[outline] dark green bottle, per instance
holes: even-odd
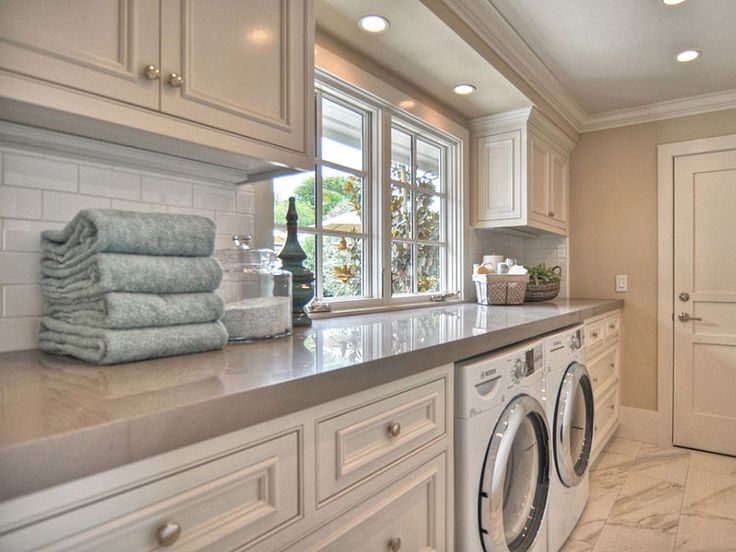
[[[297,227],[298,217],[295,204],[295,197],[290,197],[288,210],[286,215],[287,227],[287,238],[278,256],[282,261],[282,267],[292,273],[293,294],[292,305],[293,326],[311,326],[312,322],[304,309],[314,296],[314,274],[302,265],[307,256],[297,240]]]

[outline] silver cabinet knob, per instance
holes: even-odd
[[[401,431],[401,425],[397,422],[395,422],[390,424],[388,429],[389,433],[392,437],[397,437],[400,435]]]
[[[158,542],[161,546],[166,547],[173,545],[178,539],[181,533],[181,526],[175,522],[167,522],[167,523],[159,527],[157,531],[157,536]]]
[[[699,317],[692,317],[689,313],[685,312],[681,312],[680,314],[679,312],[678,318],[681,322],[698,321],[702,321],[703,319]]]
[[[171,86],[176,87],[181,87],[183,84],[183,78],[180,74],[176,73],[171,73],[169,76],[168,81]]]
[[[150,64],[152,65],[146,65],[143,70],[143,73],[148,79],[153,80],[160,78],[160,71],[157,66]]]
[[[388,548],[390,552],[397,552],[401,549],[402,542],[401,538],[397,537],[394,537],[389,540],[388,544]]]

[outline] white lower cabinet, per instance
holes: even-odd
[[[450,550],[452,538],[452,366],[443,366],[268,422],[55,487],[0,503],[0,550],[146,551],[168,548],[185,551],[256,550],[260,552],[288,550]]]
[[[341,552],[362,550],[396,552],[405,550],[411,552],[447,551],[445,515],[447,487],[447,454],[443,453],[417,469],[408,476],[393,483],[355,508],[343,514],[292,547],[290,551],[308,551]]]
[[[621,349],[620,345],[621,311],[612,312],[586,320],[584,327],[586,358],[586,366],[591,377],[594,399],[594,426],[591,462],[595,461],[601,451],[619,427],[620,393],[620,367]]]

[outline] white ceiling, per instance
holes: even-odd
[[[666,6],[659,0],[489,0],[589,115],[670,100],[736,89],[736,0],[688,0],[679,6]],[[676,53],[687,48],[702,50],[703,56],[695,62],[684,64],[673,61]]]
[[[530,105],[529,100],[522,94],[471,47],[418,0],[316,0],[316,15],[318,28],[351,49],[394,72],[441,103],[450,107],[465,117],[470,118],[507,111]],[[371,35],[358,29],[357,20],[366,14],[379,14],[388,18],[391,24],[387,32]],[[450,90],[455,84],[468,82],[477,85],[477,92],[468,96],[458,96]]]

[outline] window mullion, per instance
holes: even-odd
[[[411,133],[411,172],[409,181],[411,185],[411,193],[412,231],[411,238],[413,243],[411,247],[412,269],[412,289],[413,293],[418,293],[418,275],[417,270],[418,264],[417,260],[418,250],[416,243],[418,236],[417,213],[417,188],[416,177],[418,162],[416,155],[416,135]]]

